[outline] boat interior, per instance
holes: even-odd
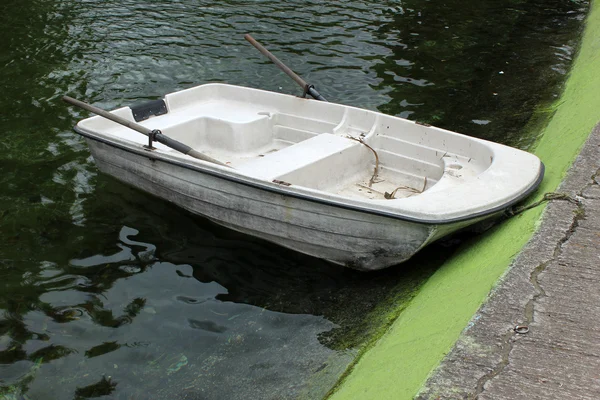
[[[160,129],[162,133],[232,167],[241,174],[285,185],[301,186],[351,198],[368,199],[399,199],[470,179],[485,171],[493,161],[493,152],[485,144],[448,131],[366,110],[251,89],[219,84],[209,84],[167,95],[165,99],[168,109],[166,114],[151,117],[139,123],[151,129]],[[144,144],[148,140],[142,135],[103,119],[92,118],[84,121],[90,129]],[[127,106],[114,112],[133,121],[132,111]],[[158,143],[157,148],[166,151],[174,151]]]

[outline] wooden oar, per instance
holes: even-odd
[[[151,130],[139,124],[125,119],[104,110],[68,96],[64,96],[63,99],[66,102],[81,108],[108,119],[119,124],[148,136],[150,138],[186,155],[205,161],[224,166],[230,167],[230,166],[210,157],[205,155],[178,141],[170,138],[159,131],[155,130]]]
[[[327,101],[314,87],[313,85],[310,85],[288,67],[258,42],[249,34],[245,34],[244,38],[249,42],[264,55],[268,58],[274,63],[284,72],[301,86],[305,92],[317,100],[323,101]]]

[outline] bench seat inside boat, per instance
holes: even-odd
[[[237,167],[237,170],[243,173],[254,177],[271,181],[271,180],[285,176],[295,170],[301,169],[309,165],[342,153],[354,148],[360,149],[361,145],[356,141],[340,136],[327,133],[323,133],[284,148],[278,151],[267,154],[262,157],[255,158]],[[327,171],[321,171],[324,176],[337,166],[330,165]],[[346,156],[339,158],[349,160]],[[352,163],[356,160],[349,159]]]

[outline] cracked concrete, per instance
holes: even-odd
[[[561,398],[600,399],[600,266],[600,123],[594,130],[558,191],[579,199],[579,204],[563,201],[553,201],[547,206],[539,229],[515,261],[507,274],[473,318],[453,348],[423,387],[417,399],[556,399]],[[518,334],[513,330],[516,324],[529,326],[528,334]]]

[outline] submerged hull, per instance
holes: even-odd
[[[441,227],[434,224],[423,224],[342,208],[313,201],[291,197],[257,188],[193,170],[114,147],[88,138],[88,143],[97,166],[101,171],[137,188],[173,203],[193,213],[207,218],[221,225],[277,244],[287,248],[320,258],[358,270],[376,270],[400,263],[408,259],[424,246],[447,232],[458,229],[467,224],[459,222]]]

